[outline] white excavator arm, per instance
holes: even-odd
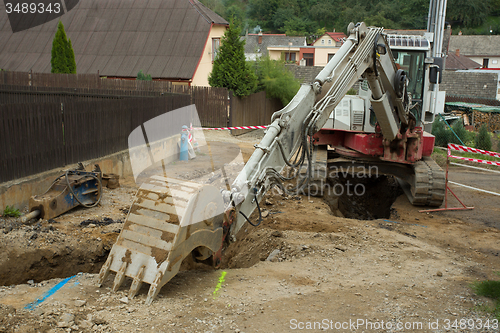
[[[308,184],[308,177],[303,178],[290,188],[286,189],[283,182],[291,179],[282,175],[283,167],[288,166],[299,170],[303,163],[312,159],[312,143],[308,138],[321,129],[331,113],[355,82],[362,77],[366,79],[372,92],[371,103],[384,138],[392,142],[402,127],[408,126],[410,114],[409,109],[411,101],[406,91],[407,80],[403,71],[397,69],[388,44],[384,36],[382,28],[368,27],[363,23],[350,24],[348,29],[349,37],[343,45],[311,84],[303,84],[291,102],[283,109],[273,114],[272,121],[264,137],[232,185],[231,191],[223,191],[223,199],[236,213],[236,220],[231,227],[231,234],[235,235],[247,221],[253,224],[248,218],[268,190],[275,185],[291,193],[297,193]],[[289,161],[294,157],[298,159],[294,162]]]

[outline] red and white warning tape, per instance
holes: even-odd
[[[453,150],[467,152],[477,153],[485,155],[490,155],[488,156],[496,157],[500,158],[500,153],[488,151],[483,150],[469,147],[459,145],[450,143],[448,144],[448,148]]]
[[[236,127],[230,127],[212,128],[192,128],[189,130],[229,130],[248,129],[265,129],[269,126],[238,126]]]
[[[471,158],[462,157],[458,156],[451,155],[448,157],[452,158],[462,160],[479,163],[491,165],[500,166],[500,162],[489,161],[487,160],[483,160]]]
[[[462,160],[479,163],[491,165],[500,166],[500,162],[485,160],[451,155],[451,150],[476,153],[500,158],[500,153],[488,151],[459,145],[450,143],[449,145],[448,143],[448,156],[451,158]]]

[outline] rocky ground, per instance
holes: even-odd
[[[121,179],[121,187],[113,190],[105,189],[101,207],[74,210],[50,221],[41,220],[25,226],[12,217],[0,219],[0,304],[0,332],[279,332],[298,331],[382,332],[498,332],[498,322],[480,308],[491,303],[488,299],[474,295],[469,284],[475,280],[498,279],[500,243],[498,197],[453,187],[459,197],[477,208],[473,211],[421,213],[402,195],[393,203],[390,217],[372,220],[361,220],[336,217],[322,199],[303,196],[285,196],[270,192],[263,204],[265,218],[259,227],[245,226],[224,253],[224,268],[216,271],[200,264],[190,264],[165,286],[151,306],[144,305],[148,286],[144,286],[134,299],[126,298],[131,281],[126,281],[117,293],[111,292],[112,275],[100,289],[96,285],[96,275],[120,230],[137,187],[132,179]],[[454,168],[449,179],[500,192],[498,176]],[[234,139],[223,132],[207,134],[207,139],[237,144],[247,159],[258,139],[259,132]],[[54,294],[46,294],[59,284],[64,284]]]

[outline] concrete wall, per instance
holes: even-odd
[[[486,98],[497,99],[498,74],[494,73],[466,72],[444,71],[442,82],[440,86],[441,91],[445,90],[447,94],[455,95],[468,96],[479,98]]]
[[[44,193],[56,178],[63,174],[65,170],[74,169],[78,166],[73,164],[34,175],[0,184],[0,212],[8,205],[21,210],[25,208],[28,204],[30,197]],[[128,149],[120,152],[93,160],[83,161],[84,165],[88,171],[93,169],[94,164],[99,164],[103,173],[111,173],[118,174],[120,178],[133,177],[133,170]],[[151,152],[156,162],[163,155],[167,158],[165,163],[169,163],[178,158],[178,143],[180,139],[180,134],[167,138],[161,142],[156,142],[151,145]],[[137,154],[141,151],[147,151],[148,147],[137,147],[132,150],[132,154]],[[151,161],[148,155],[145,159]]]

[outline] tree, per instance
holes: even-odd
[[[453,20],[466,26],[477,26],[481,24],[486,18],[488,14],[488,3],[484,1],[480,0],[451,0],[448,4],[447,15],[447,19]]]
[[[447,145],[451,140],[451,135],[453,135],[450,130],[447,130],[444,123],[440,118],[436,117],[432,125],[432,133],[435,137],[435,145],[437,146],[446,147]]]
[[[152,78],[150,74],[144,74],[142,70],[140,70],[137,75],[137,80],[153,81],[152,80]]]
[[[484,124],[480,127],[480,129],[475,139],[475,148],[486,150],[491,150],[492,146],[492,143],[490,135],[488,131],[487,126],[488,125]]]
[[[209,76],[209,84],[213,87],[225,87],[233,91],[236,96],[246,96],[251,94],[255,91],[257,84],[257,79],[249,64],[245,61],[244,48],[245,41],[240,39],[241,28],[231,22],[222,39],[221,44],[213,64],[213,69]]]
[[[451,136],[451,143],[460,144],[465,144],[468,140],[468,135],[467,131],[464,127],[463,124],[462,119],[459,119],[455,121],[456,122],[452,125],[452,129],[454,132],[456,134]]]
[[[258,78],[259,83],[258,90],[265,90],[268,97],[280,99],[283,105],[287,105],[293,98],[299,89],[300,87],[300,83],[294,76],[292,72],[287,69],[282,61],[271,60],[268,56],[261,58],[254,63],[254,68]]]
[[[67,73],[76,74],[76,65],[74,52],[72,46],[71,39],[68,40],[65,32],[64,27],[61,21],[59,21],[58,26],[53,42],[51,53],[51,73]]]

